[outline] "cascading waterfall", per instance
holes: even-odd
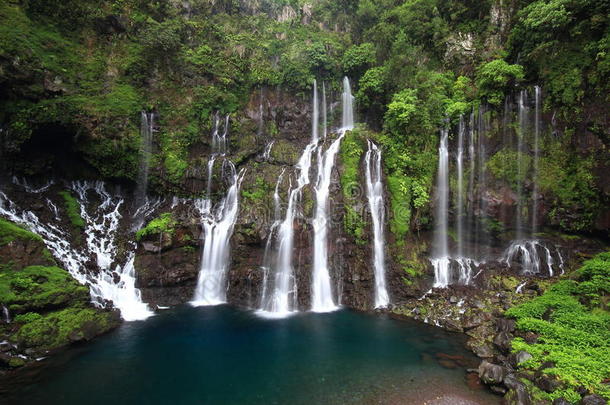
[[[124,202],[123,198],[108,193],[103,182],[97,182],[73,182],[70,187],[78,196],[81,216],[85,221],[85,232],[87,236],[84,249],[70,246],[70,232],[63,231],[59,224],[44,223],[31,211],[20,210],[4,193],[0,192],[0,214],[15,222],[21,223],[42,237],[45,244],[54,256],[77,281],[90,287],[90,293],[93,303],[102,308],[107,300],[111,300],[115,307],[119,309],[124,320],[129,321],[146,319],[153,314],[141,299],[140,291],[135,286],[135,271],[133,266],[134,252],[128,252],[126,264],[113,266],[117,250],[115,240],[121,216],[119,210]],[[90,255],[95,257],[98,270],[96,274],[84,274]],[[94,192],[101,202],[92,210],[88,192]],[[115,274],[119,275],[119,281],[115,282]]]
[[[294,225],[297,207],[303,188],[310,183],[309,172],[311,167],[312,155],[318,143],[317,90],[316,82],[314,81],[312,130],[311,141],[305,148],[296,166],[298,172],[297,183],[295,187],[290,189],[288,196],[288,203],[284,219],[277,227],[277,235],[273,241],[271,232],[267,243],[271,246],[270,239],[275,243],[276,255],[269,265],[272,276],[267,278],[267,282],[263,288],[265,289],[259,313],[265,316],[282,317],[289,315],[297,310],[297,285],[293,265]]]
[[[385,210],[383,196],[383,189],[381,163],[381,150],[369,139],[367,152],[365,156],[367,196],[371,213],[374,242],[373,247],[373,263],[375,279],[375,294],[374,296],[375,308],[380,308],[387,307],[390,301],[386,285],[385,256],[384,250],[385,246],[384,223],[385,225]]]
[[[275,141],[270,141],[265,147],[262,157],[264,161],[270,161],[271,157],[271,152]]]
[[[312,276],[312,302],[311,309],[315,312],[327,312],[338,309],[333,294],[328,261],[328,234],[331,224],[329,195],[332,172],[342,139],[347,131],[354,128],[353,98],[349,80],[346,76],[343,81],[342,108],[343,106],[342,125],[339,131],[339,137],[333,141],[324,154],[318,152],[318,179],[315,187],[316,203],[315,215],[313,220],[314,240],[314,262]],[[317,132],[317,100],[314,96],[314,127]]]
[[[221,154],[226,154],[228,147],[228,143],[227,139],[229,128],[229,122],[230,116],[228,113],[224,118],[224,120],[221,120],[218,110],[214,115],[214,127],[212,135],[212,147],[215,152]]]
[[[237,218],[239,201],[239,190],[243,176],[243,172],[237,173],[234,165],[226,159],[223,165],[229,168],[229,176],[230,185],[225,197],[213,211],[210,199],[201,199],[196,201],[196,208],[199,210],[204,230],[204,244],[197,284],[193,300],[190,302],[194,306],[217,305],[226,302],[226,291],[227,287],[226,278],[229,265],[230,253],[230,241]]]
[[[509,267],[516,263],[520,264],[522,274],[527,275],[539,275],[543,269],[542,259],[546,262],[546,270],[547,276],[552,277],[557,273],[555,267],[559,268],[559,273],[563,275],[563,259],[559,251],[556,247],[554,256],[549,248],[539,241],[535,240],[518,240],[512,242],[501,260]],[[555,265],[555,259],[559,262]]]
[[[434,268],[435,278],[434,287],[444,288],[450,284],[450,261],[448,245],[448,223],[449,197],[448,177],[449,169],[447,140],[448,142],[448,129],[442,129],[441,133],[439,151],[439,160],[437,178],[437,187],[436,192],[437,196],[436,211],[436,221],[434,237],[434,257],[431,261]]]

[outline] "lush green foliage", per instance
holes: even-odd
[[[553,362],[542,371],[547,375],[556,376],[563,384],[562,388],[550,394],[538,393],[550,400],[561,396],[576,397],[575,389],[581,385],[610,399],[610,391],[602,382],[610,373],[610,313],[607,308],[608,298],[610,294],[610,253],[603,253],[586,262],[575,274],[573,280],[562,280],[554,285],[542,295],[530,301],[507,310],[506,315],[515,318],[518,330],[535,332],[538,336],[537,342],[530,344],[519,338],[513,341],[513,351],[524,350],[532,354],[532,358],[520,365],[527,369],[538,369],[544,362]]]
[[[524,77],[523,67],[520,65],[511,65],[501,59],[496,59],[481,66],[477,72],[476,81],[479,91],[480,96],[490,104],[497,106],[503,103],[505,96],[514,85],[516,81],[522,80]]]
[[[136,232],[136,240],[140,240],[146,237],[156,235],[163,234],[174,235],[175,229],[177,222],[174,218],[171,212],[161,214],[156,218],[150,221],[145,227],[141,229]]]
[[[347,133],[341,145],[340,154],[342,166],[341,179],[340,178],[344,203],[344,228],[348,234],[354,237],[356,243],[361,244],[366,243],[365,234],[365,229],[366,223],[363,216],[363,202],[366,197],[364,189],[362,187],[360,166],[362,157],[364,153],[364,148],[363,144],[366,140],[366,132],[357,129]]]

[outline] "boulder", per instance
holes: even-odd
[[[563,398],[558,398],[553,401],[552,405],[571,405],[571,403],[565,399]]]
[[[608,403],[604,398],[600,396],[595,394],[590,394],[592,395],[587,395],[583,397],[580,403],[582,405],[607,405]]]
[[[511,356],[513,365],[517,365],[520,364],[532,358],[533,356],[529,353],[525,351],[519,351]]]
[[[496,330],[499,332],[506,332],[511,333],[515,331],[516,322],[513,319],[499,318],[496,321]]]
[[[507,372],[505,368],[499,365],[493,364],[485,360],[480,363],[478,370],[479,376],[484,383],[491,385],[496,385],[502,383],[505,377]]]
[[[511,347],[511,342],[513,338],[513,337],[510,333],[506,332],[501,332],[496,335],[493,342],[500,349],[505,352],[510,351]]]

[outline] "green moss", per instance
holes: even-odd
[[[77,228],[81,229],[85,227],[85,222],[80,213],[80,206],[77,199],[68,191],[62,191],[58,193],[64,200],[64,207],[72,225]]]
[[[18,332],[13,336],[12,340],[25,347],[34,348],[38,350],[52,350],[69,344],[75,341],[84,340],[88,340],[99,334],[109,330],[116,325],[117,321],[113,314],[89,308],[69,308],[49,313],[22,325]]]
[[[603,253],[588,261],[575,273],[575,280],[562,280],[552,286],[542,295],[508,310],[505,315],[517,319],[517,328],[522,331],[532,331],[539,335],[537,342],[532,344],[526,343],[522,338],[516,338],[512,344],[513,351],[525,350],[534,356],[519,366],[522,368],[536,370],[545,362],[552,362],[552,366],[543,370],[544,374],[555,376],[565,385],[562,389],[548,394],[539,394],[550,400],[566,395],[573,397],[572,391],[581,386],[610,399],[610,390],[602,383],[610,374],[610,314],[606,307],[610,290],[610,253]]]
[[[272,191],[272,187],[266,182],[262,176],[257,176],[253,183],[248,184],[243,187],[241,194],[244,199],[256,204],[263,203],[268,197]]]
[[[54,266],[49,267],[41,266],[30,266],[17,271],[3,271],[0,275],[0,301],[8,307],[13,313],[23,313],[31,311],[40,311],[72,305],[85,305],[89,300],[89,292],[87,287],[81,285],[71,277],[67,271]]]
[[[177,223],[173,216],[173,214],[169,212],[160,214],[160,216],[150,221],[145,227],[141,229],[136,232],[136,240],[140,240],[148,236],[162,234],[166,234],[171,236],[174,234]]]
[[[42,242],[42,238],[38,235],[28,230],[23,228],[16,224],[2,218],[0,218],[0,246],[8,244],[16,240],[29,240],[33,241]]]

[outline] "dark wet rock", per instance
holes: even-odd
[[[528,393],[527,388],[524,383],[518,380],[514,374],[508,374],[504,379],[504,384],[509,390],[505,398],[507,403],[511,404],[522,405],[528,405],[531,403],[531,399]]]
[[[555,378],[551,376],[548,376],[544,375],[539,377],[536,381],[536,385],[541,389],[546,392],[549,393],[553,392],[561,386],[561,383]]]
[[[552,405],[571,405],[571,403],[565,399],[563,398],[558,398],[553,401]]]
[[[537,342],[538,338],[538,334],[537,334],[533,332],[527,332],[524,337],[524,339],[527,343],[532,344]]]
[[[583,397],[580,403],[582,405],[607,405],[608,403],[604,398],[600,396],[595,394],[590,394],[592,395],[587,395]]]
[[[506,369],[499,365],[493,364],[489,362],[484,360],[479,366],[478,370],[479,376],[483,382],[490,385],[494,384],[498,384],[502,383],[506,375]]]
[[[499,395],[504,395],[507,393],[507,389],[505,387],[498,385],[492,385],[489,387],[491,391]]]

